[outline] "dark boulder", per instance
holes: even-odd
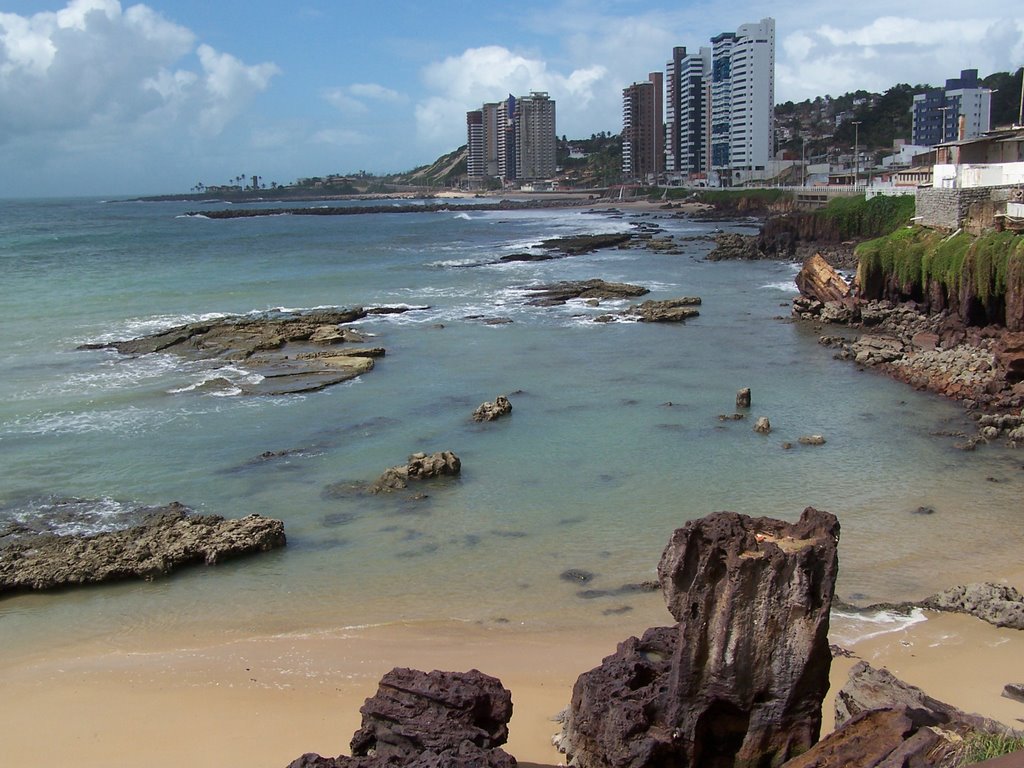
[[[428,672],[396,667],[381,679],[377,693],[361,706],[362,721],[350,744],[352,757],[327,758],[309,753],[292,762],[288,768],[510,768],[516,765],[515,759],[500,748],[508,739],[508,723],[512,714],[511,694],[498,679],[474,670],[465,673],[436,671]]]
[[[659,564],[659,579],[676,626],[649,630],[640,638],[627,640],[596,669],[581,676],[576,683],[562,744],[573,764],[585,768],[636,768],[672,765],[685,768],[777,764],[810,748],[818,739],[831,659],[827,635],[836,574],[839,525],[834,515],[808,507],[796,524],[723,512],[690,522],[673,534]]]

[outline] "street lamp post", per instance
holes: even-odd
[[[855,164],[854,187],[857,187],[859,179],[859,126],[862,121],[851,121],[855,128]]]
[[[802,136],[802,186],[806,187],[807,168],[806,163],[806,136]]]

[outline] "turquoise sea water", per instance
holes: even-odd
[[[669,533],[688,519],[722,509],[794,519],[807,504],[833,511],[842,523],[840,594],[873,601],[923,596],[955,582],[998,576],[1018,567],[1023,457],[993,445],[968,455],[932,432],[968,428],[960,408],[833,359],[811,328],[786,322],[795,266],[781,263],[707,263],[708,242],[688,242],[684,256],[617,249],[548,262],[486,263],[558,235],[626,230],[636,218],[558,210],[262,218],[220,221],[181,217],[190,204],[72,201],[0,202],[0,474],[0,519],[47,524],[55,505],[75,498],[83,530],[121,525],[130,506],[180,501],[200,511],[232,517],[255,512],[284,519],[290,545],[281,551],[213,568],[194,568],[168,579],[0,600],[0,631],[9,652],[147,632],[275,632],[433,619],[576,627],[612,622],[661,602],[657,596],[617,595],[584,599],[559,575],[570,567],[593,572],[596,591],[651,578]],[[318,393],[280,398],[244,398],[229,385],[210,388],[211,367],[160,355],[130,359],[109,351],[76,351],[80,343],[127,338],[201,317],[272,309],[407,303],[430,308],[359,323],[388,354],[368,376]],[[653,298],[700,295],[700,317],[680,326],[591,322],[610,306],[525,307],[522,287],[543,282],[594,277],[647,285]],[[462,478],[427,488],[428,499],[339,497],[326,487],[347,480],[368,480],[420,450],[452,450],[463,459]],[[477,404],[508,393],[515,409],[510,418],[482,426],[469,420]],[[741,226],[645,217],[681,237]],[[752,387],[754,403],[747,421],[721,422],[741,386]],[[783,450],[781,443],[809,433],[823,434],[827,445]],[[768,415],[775,430],[767,438],[751,432],[755,416]],[[253,375],[241,366],[215,375],[237,380]],[[253,461],[264,451],[291,451],[276,461]],[[472,316],[513,320],[492,326]]]

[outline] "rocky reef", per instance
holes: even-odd
[[[410,311],[411,307],[388,307],[368,308],[358,307],[344,310],[319,310],[304,312],[269,312],[190,323],[140,338],[106,343],[81,345],[80,349],[113,349],[124,355],[142,355],[154,353],[174,354],[189,360],[209,361],[213,364],[241,364],[258,375],[258,381],[242,384],[242,394],[275,395],[315,391],[357,377],[373,369],[375,360],[386,353],[382,347],[349,347],[344,345],[366,341],[359,332],[344,326],[373,314],[386,314]]]
[[[0,547],[0,594],[77,586],[124,579],[155,579],[188,564],[214,565],[229,559],[281,547],[287,544],[282,521],[253,515],[231,521],[212,515],[198,515],[177,502],[149,510],[142,523],[123,530],[86,535],[61,535],[42,533],[5,537],[9,542]]]
[[[818,739],[831,659],[827,638],[830,609],[838,566],[837,549],[839,526],[834,516],[808,507],[796,524],[723,512],[690,522],[673,534],[658,567],[663,594],[676,625],[649,629],[640,638],[629,638],[597,668],[581,676],[575,685],[561,744],[571,764],[583,768],[639,768],[669,765],[690,766],[776,765],[809,749]]]

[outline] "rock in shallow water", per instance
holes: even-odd
[[[257,515],[231,520],[211,515],[195,515],[186,507],[175,502],[166,507],[154,509],[143,523],[124,530],[81,536],[43,534],[22,538],[0,549],[0,595],[17,591],[50,589],[132,578],[150,579],[166,575],[180,566],[195,563],[216,564],[231,558],[284,546],[286,541],[283,522]]]

